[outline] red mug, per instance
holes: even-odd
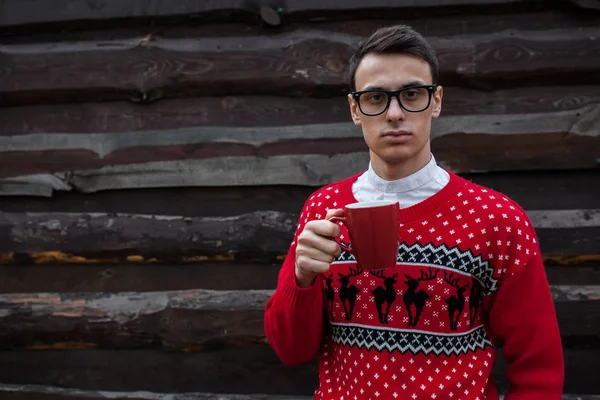
[[[328,219],[332,221],[340,221],[346,226],[350,239],[350,245],[338,242],[342,249],[354,255],[359,268],[366,269],[383,269],[395,266],[396,264],[399,241],[399,205],[397,201],[372,201],[347,204],[344,208],[344,217],[335,216]]]

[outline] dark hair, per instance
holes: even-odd
[[[406,54],[416,56],[421,58],[429,64],[433,81],[432,83],[437,83],[438,75],[438,61],[434,50],[421,34],[420,34],[407,25],[395,25],[377,29],[366,41],[361,42],[350,59],[349,66],[349,77],[350,91],[356,91],[355,76],[358,66],[364,57],[369,53],[384,54]]]

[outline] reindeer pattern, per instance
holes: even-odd
[[[445,301],[448,305],[448,312],[450,323],[450,328],[453,330],[457,330],[458,324],[458,320],[464,308],[465,304],[465,300],[464,293],[468,286],[469,285],[463,286],[459,285],[460,279],[459,277],[454,278],[454,273],[450,273],[448,277],[445,270],[444,273],[444,281],[456,289],[456,295],[451,296],[445,299]]]
[[[419,318],[428,299],[430,299],[430,295],[423,289],[416,291],[421,281],[428,281],[436,278],[438,271],[433,272],[430,267],[427,276],[421,269],[421,277],[416,279],[407,274],[406,275],[407,280],[406,283],[408,287],[404,295],[404,302],[409,318],[409,327],[413,327],[417,325]],[[415,309],[415,313],[413,315],[413,305]]]
[[[354,285],[350,285],[350,278],[359,275],[361,271],[357,269],[350,268],[348,274],[344,275],[338,272],[339,278],[341,285],[339,292],[339,296],[343,306],[345,319],[347,321],[351,319],[357,295],[359,289]]]
[[[480,304],[483,298],[483,290],[479,281],[471,275],[459,272],[454,268],[448,268],[412,265],[400,265],[384,270],[373,270],[367,271],[352,263],[333,263],[329,272],[323,278],[323,291],[329,317],[332,322],[340,322],[377,325],[401,329],[411,329],[454,332],[468,330],[476,326],[479,321]]]
[[[382,270],[378,271],[369,271],[372,275],[383,279],[383,287],[379,286],[371,292],[374,297],[380,324],[388,324],[388,320],[390,307],[396,298],[396,290],[394,286],[397,283],[396,278],[398,274],[397,273],[390,276],[385,276]],[[385,312],[382,310],[385,304]]]

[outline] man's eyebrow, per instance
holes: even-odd
[[[426,85],[423,81],[417,80],[403,84],[397,89],[403,89],[408,87]],[[375,91],[379,90],[381,91],[390,90],[390,89],[379,86],[371,85],[373,86],[368,86],[363,89],[363,91]]]
[[[380,90],[382,91],[389,90],[385,88],[380,86],[368,86],[364,88],[363,91],[375,91]]]
[[[407,83],[401,86],[400,89],[413,86],[419,86],[426,85],[426,83],[420,80],[416,80]]]

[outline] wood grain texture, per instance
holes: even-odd
[[[271,395],[296,395],[311,396],[317,384],[317,370],[315,362],[296,367],[285,367],[265,344],[264,347],[192,353],[170,353],[159,351],[138,350],[36,351],[12,351],[0,352],[0,380],[3,384],[55,386],[93,391],[115,391],[172,393],[175,387],[178,393],[194,392],[215,393],[267,393]],[[599,389],[597,379],[600,351],[592,349],[566,349],[565,354],[565,364],[566,376],[564,393],[597,394]],[[500,357],[494,368],[494,378],[501,392],[508,390],[504,374],[507,365]]]
[[[310,400],[314,397],[304,396],[284,396],[261,394],[250,394],[246,395],[234,394],[200,393],[158,393],[141,391],[137,392],[90,391],[69,388],[65,388],[35,385],[22,385],[0,384],[0,392],[5,400],[76,400],[99,399],[124,400],[128,399],[145,400],[199,400],[203,399],[220,400]],[[600,395],[585,395],[563,394],[562,400],[600,400]],[[505,396],[501,395],[500,399],[503,400]]]
[[[34,350],[69,348],[155,348],[162,347],[184,351],[214,350],[224,346],[228,347],[247,346],[264,342],[263,312],[265,303],[272,291],[219,291],[192,290],[175,292],[119,293],[114,294],[100,293],[51,293],[0,295],[0,319],[3,323],[0,329],[1,349],[24,348]]]
[[[200,400],[204,399],[217,400],[310,400],[312,397],[304,396],[284,396],[260,394],[251,394],[247,395],[239,394],[193,393],[154,393],[145,391],[135,392],[88,391],[73,389],[65,389],[57,387],[48,387],[32,385],[1,385],[0,392],[4,400],[75,400],[100,399],[123,400],[127,399],[144,400]],[[591,396],[589,397],[584,397],[580,400],[592,400]]]
[[[199,127],[168,130],[114,133],[35,134],[0,137],[0,146],[4,151],[0,160],[0,178],[13,178],[8,182],[21,184],[47,182],[55,189],[74,188],[84,192],[112,189],[154,187],[193,186],[271,185],[278,184],[307,185],[323,185],[363,171],[368,162],[367,148],[360,130],[350,123],[333,123],[276,127]],[[448,116],[432,121],[432,149],[441,165],[456,173],[523,170],[596,168],[600,154],[600,104],[591,104],[582,108],[552,113]]]
[[[5,181],[2,183],[0,183],[0,196],[26,196],[47,197],[51,197],[54,191],[53,186],[46,185],[30,182],[15,182]]]
[[[59,257],[72,258],[69,253],[87,258],[105,258],[140,257],[146,259],[169,260],[172,256],[177,260],[186,259],[190,261],[233,259],[250,261],[256,258],[276,260],[287,251],[298,217],[293,213],[259,212],[229,217],[189,218],[178,216],[130,215],[85,214],[62,213],[54,214],[0,214],[0,252],[26,253],[34,259],[54,258],[47,252],[59,251]]]
[[[130,348],[164,348],[186,352],[195,351],[211,351],[221,348],[253,346],[265,342],[263,316],[265,305],[273,290],[239,291],[215,291],[195,289],[186,291],[129,293],[46,293],[0,294],[0,350],[17,349],[42,350],[55,349]],[[552,292],[556,305],[559,324],[562,336],[577,336],[580,347],[587,341],[597,342],[600,338],[600,286],[552,286]]]
[[[203,144],[206,146],[223,144],[240,146],[251,145],[254,151],[263,150],[256,154],[266,156],[280,154],[268,148],[279,142],[284,144],[290,142],[296,145],[302,145],[302,139],[319,140],[343,140],[362,139],[362,131],[349,122],[341,123],[309,124],[294,124],[279,126],[212,126],[200,125],[178,129],[131,131],[112,133],[85,132],[81,133],[43,133],[19,134],[0,137],[0,149],[7,152],[62,150],[88,150],[103,158],[109,157],[113,153],[134,147],[149,147]],[[564,111],[541,113],[513,114],[457,115],[441,117],[432,120],[431,136],[434,140],[446,136],[459,134],[502,135],[551,134],[560,133],[591,137],[600,137],[600,123],[596,121],[600,116],[600,102]],[[249,153],[234,150],[228,153],[221,151],[216,156],[224,155],[241,156]],[[303,154],[301,150],[291,154]],[[316,153],[324,152],[312,150]]]
[[[305,200],[318,188],[314,186],[244,186],[150,188],[133,190],[114,190],[97,192],[92,195],[78,192],[61,190],[53,193],[53,197],[49,198],[31,196],[27,193],[22,196],[3,197],[0,203],[0,211],[11,212],[69,212],[92,213],[96,212],[167,215],[179,215],[188,217],[231,216],[262,210],[266,210],[295,213],[302,208]],[[523,207],[530,210],[567,209],[592,209],[597,207],[600,196],[600,168],[584,170],[551,170],[461,174],[464,178],[502,193],[515,201]],[[51,183],[40,182],[40,186],[51,189]]]
[[[593,209],[589,210],[539,210],[529,211],[528,214],[534,225],[537,229],[558,228],[569,228],[600,227],[600,209]]]
[[[5,196],[34,196],[51,197],[55,190],[69,191],[73,188],[66,182],[65,176],[49,174],[34,174],[21,178],[14,179],[12,178],[4,179],[0,178],[0,195]]]
[[[143,105],[122,101],[94,103],[72,103],[0,108],[0,118],[3,122],[0,132],[0,136],[10,136],[26,134],[71,133],[113,133],[192,128],[201,126],[262,127],[350,122],[350,114],[346,97],[341,95],[330,98],[292,98],[281,96],[250,96],[227,96],[220,98],[203,97],[182,99],[172,99]],[[485,92],[455,87],[444,87],[444,96],[442,117],[457,115],[489,115],[543,113],[573,110],[600,103],[600,86],[548,86],[544,87],[519,88]]]
[[[503,31],[532,31],[562,29],[577,29],[598,26],[598,14],[587,10],[566,6],[562,0],[552,2],[544,1],[521,8],[510,4],[500,7],[485,6],[481,7],[465,6],[445,8],[441,7],[431,8],[427,10],[416,8],[395,8],[384,10],[363,11],[357,17],[339,11],[329,14],[320,11],[319,17],[307,19],[284,17],[285,22],[274,30],[264,24],[233,19],[227,21],[200,23],[196,20],[187,23],[180,18],[149,19],[107,20],[97,23],[89,20],[79,23],[64,24],[60,26],[54,24],[38,25],[34,31],[28,25],[7,27],[2,31],[6,34],[0,37],[0,44],[26,44],[56,42],[97,41],[116,40],[150,36],[173,39],[185,38],[271,35],[275,33],[292,32],[307,28],[366,37],[379,27],[393,24],[406,23],[422,34],[429,37],[459,35],[485,34]],[[504,18],[496,18],[501,13]]]
[[[406,8],[420,8],[433,9],[445,7],[467,6],[471,7],[484,6],[529,6],[538,3],[534,0],[431,0],[415,1],[387,0],[372,0],[369,4],[362,1],[346,1],[341,3],[334,0],[322,1],[305,1],[299,0],[256,2],[240,0],[195,2],[178,0],[172,4],[155,3],[149,0],[138,0],[129,2],[127,6],[115,0],[83,3],[71,0],[59,0],[54,2],[52,7],[48,7],[43,0],[29,1],[27,7],[17,0],[4,0],[0,9],[0,27],[8,27],[16,25],[82,21],[115,20],[124,19],[168,17],[184,17],[196,20],[224,21],[242,16],[255,15],[260,12],[259,4],[264,3],[276,12],[288,16],[295,16],[295,14],[309,14],[305,17],[323,16],[323,12],[348,12],[363,13],[370,10],[385,8],[392,12],[396,8],[406,12]]]
[[[192,217],[128,214],[82,213],[0,213],[0,262],[11,263],[67,263],[95,262],[114,263],[129,261],[136,262],[191,262],[224,260],[242,262],[264,261],[269,262],[280,262],[287,252],[296,227],[298,214],[273,211],[258,211],[230,217]],[[585,264],[600,261],[597,244],[600,237],[600,209],[564,211],[544,210],[527,211],[537,231],[543,256],[550,264],[565,265]]]
[[[347,63],[353,49],[362,36],[313,30],[301,30],[269,36],[173,39],[148,36],[111,41],[0,45],[1,79],[0,84],[0,105],[33,104],[43,102],[79,101],[128,99],[136,102],[147,103],[160,98],[204,96],[285,94],[289,96],[333,96],[347,93]],[[523,32],[507,31],[489,34],[446,37],[428,37],[440,60],[440,83],[449,86],[461,86],[490,90],[505,87],[552,85],[559,81],[563,84],[591,84],[600,82],[600,54],[596,28]]]
[[[199,160],[160,161],[137,164],[113,165],[90,170],[68,169],[73,164],[88,165],[101,162],[92,153],[67,150],[59,152],[23,152],[18,155],[5,153],[0,160],[0,164],[10,165],[11,169],[0,170],[0,174],[15,174],[14,178],[2,179],[2,183],[19,183],[10,187],[8,194],[24,194],[37,191],[41,194],[48,194],[48,189],[59,191],[74,190],[84,193],[94,193],[107,190],[192,187],[229,187],[290,185],[315,187],[325,185],[365,171],[369,161],[368,153],[364,152],[330,155],[315,154],[262,157],[249,156],[208,158]],[[461,154],[459,145],[453,142],[445,149],[440,142],[435,148],[436,159],[444,169],[460,174],[494,172],[541,171],[549,169],[596,169],[597,139],[567,135],[528,136],[523,143],[506,138],[505,142],[509,147],[506,153],[499,153],[492,137],[472,135],[473,142],[464,143],[470,148]],[[480,144],[486,152],[476,153],[471,159],[465,156],[468,152],[482,150],[473,143]],[[334,148],[331,142],[322,143],[318,150],[329,151]],[[537,138],[553,139],[541,150]],[[38,174],[38,170],[68,170],[51,174]],[[173,151],[182,157],[183,147]],[[129,157],[132,152],[122,151],[123,157]],[[141,151],[133,157],[145,156]],[[357,147],[362,139],[356,139]],[[27,172],[34,173],[33,179]],[[70,163],[64,163],[67,156]]]
[[[304,396],[284,396],[261,394],[251,394],[247,395],[239,394],[197,393],[156,393],[144,391],[135,392],[92,391],[35,385],[16,385],[4,384],[0,386],[0,393],[3,400],[99,400],[103,399],[118,400],[128,400],[132,399],[139,400],[200,400],[204,399],[217,400],[310,400],[312,397]],[[597,400],[589,396],[581,398],[581,400]],[[572,400],[568,397],[563,397],[563,400]]]
[[[600,243],[600,229],[587,227],[589,228],[561,229],[546,229],[538,230],[543,257],[546,266],[569,266],[584,265],[589,266],[596,262],[600,261],[600,257],[598,243]]]

